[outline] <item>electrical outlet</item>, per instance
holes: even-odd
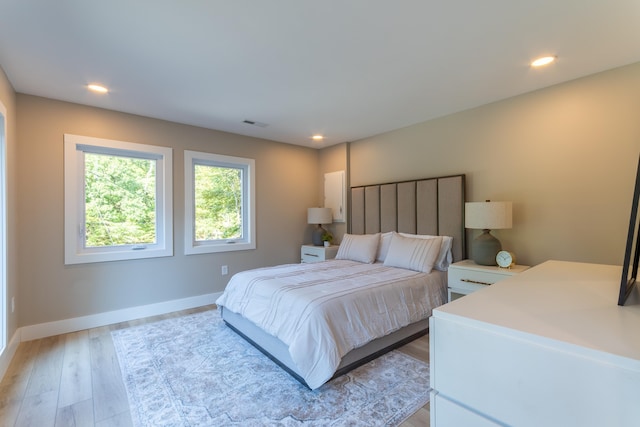
[[[223,275],[227,275],[228,273],[228,267],[227,265],[223,265],[221,268],[221,274]]]

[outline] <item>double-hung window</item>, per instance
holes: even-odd
[[[64,134],[65,154],[65,264],[72,264],[169,256],[173,256],[172,199],[172,148]]]
[[[192,254],[255,249],[255,170],[255,161],[251,159],[191,151],[185,151],[185,254]]]

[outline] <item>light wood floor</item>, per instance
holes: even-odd
[[[189,310],[122,323],[21,343],[0,385],[0,426],[69,427],[84,427],[131,426],[128,402],[110,331],[215,308],[212,306]],[[428,362],[428,335],[402,347],[401,351]],[[429,426],[429,403],[403,423],[402,427]]]

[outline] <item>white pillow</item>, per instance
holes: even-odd
[[[392,236],[394,232],[384,232],[380,236],[379,244],[376,257],[376,261],[384,262],[390,245]]]
[[[442,237],[438,236],[433,236],[429,238],[417,238],[405,237],[395,233],[392,236],[388,252],[384,262],[384,266],[389,266],[403,268],[428,273],[432,270],[437,257],[439,253],[442,241]]]
[[[356,261],[366,263],[373,263],[376,258],[376,254],[378,247],[380,233],[374,234],[357,235],[349,234],[344,234],[337,253],[336,255],[336,259],[340,259]]]
[[[453,260],[452,254],[451,252],[453,237],[449,236],[439,236],[442,237],[442,242],[439,253],[434,264],[434,268],[441,271],[447,271],[449,266]],[[424,235],[419,235],[404,233],[397,233],[404,237],[419,238],[429,238],[436,237],[438,236]]]

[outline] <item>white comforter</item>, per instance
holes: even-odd
[[[435,271],[429,274],[385,266],[381,263],[369,264],[343,260],[334,260],[320,263],[287,265],[251,270],[235,274],[216,303],[243,316],[269,333],[277,337],[288,346],[291,357],[309,387],[315,389],[330,379],[337,368],[343,356],[351,350],[431,315],[432,309],[446,302],[446,273]]]

